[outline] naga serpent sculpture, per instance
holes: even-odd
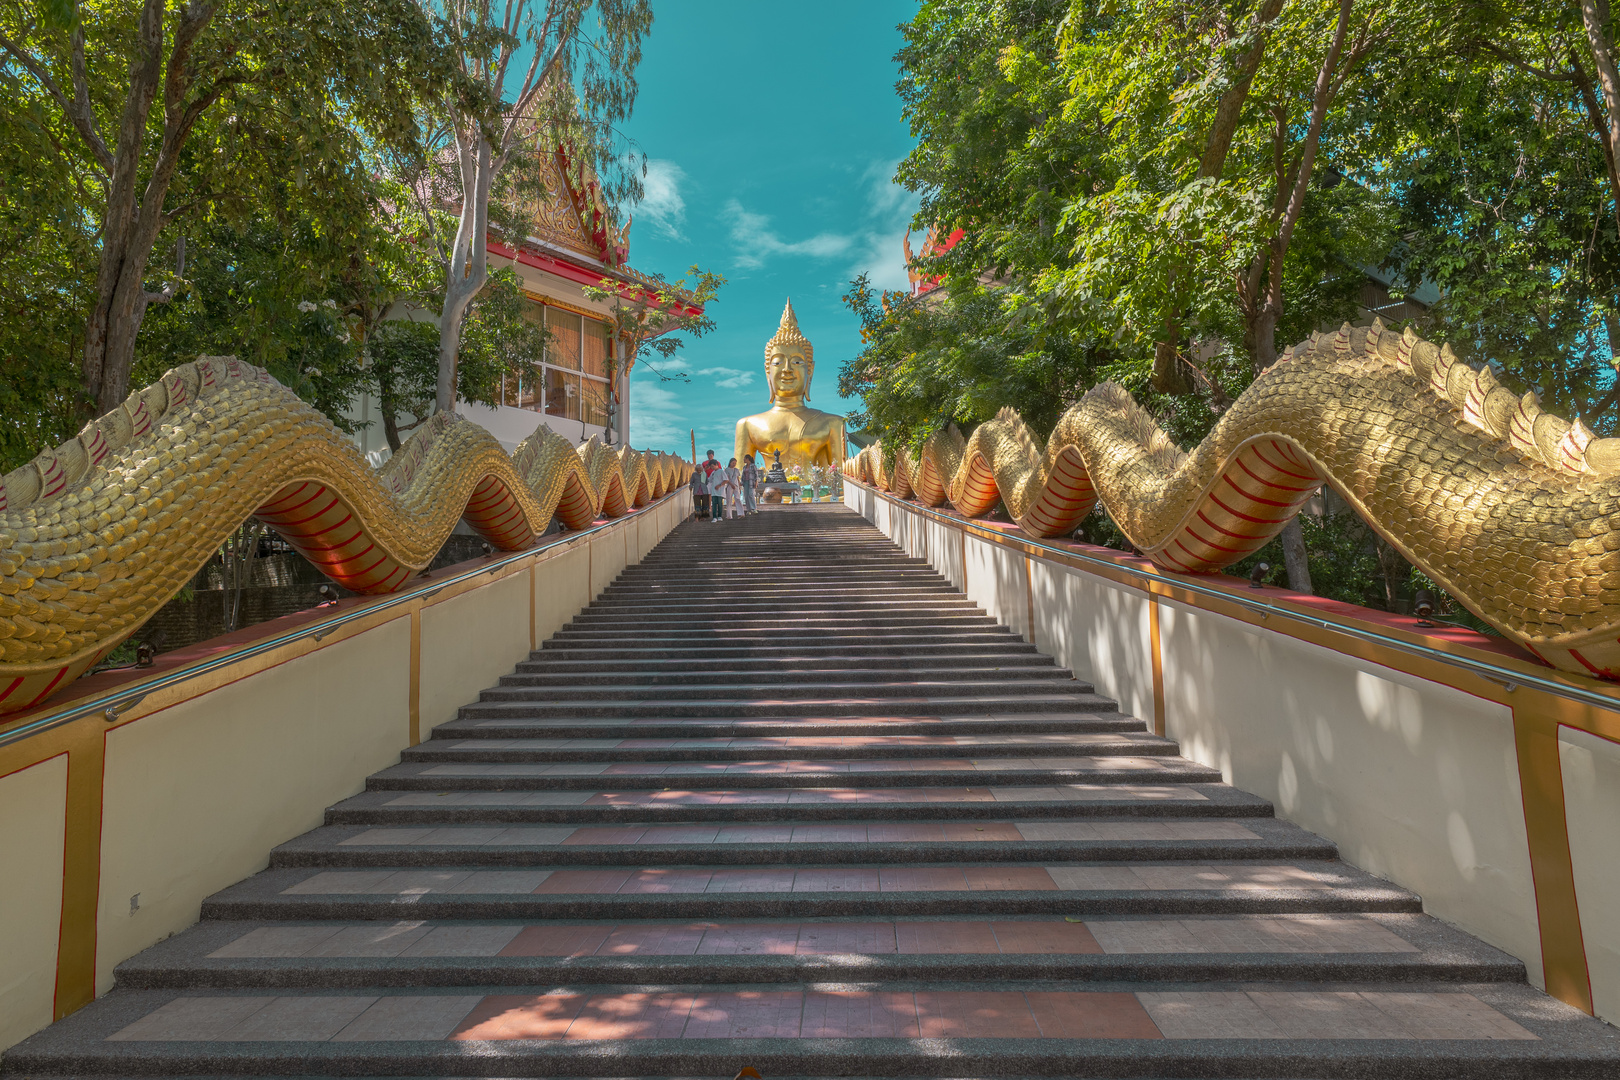
[[[31,707],[85,671],[141,626],[204,566],[234,530],[252,516],[269,525],[335,582],[356,593],[393,592],[431,562],[460,518],[503,551],[527,548],[554,516],[572,530],[586,528],[601,516],[618,517],[681,486],[692,465],[670,455],[607,447],[595,438],[578,447],[542,425],[509,456],[483,427],[449,413],[436,413],[381,467],[373,470],[350,439],[263,370],[229,357],[206,357],[176,368],[82,430],[79,436],[0,479],[0,715]]]
[[[1596,439],[1586,426],[1542,411],[1533,392],[1520,397],[1498,383],[1489,367],[1476,369],[1410,331],[1398,335],[1375,323],[1314,336],[1257,377],[1190,454],[1181,450],[1122,387],[1099,384],[1060,419],[1043,453],[1015,412],[1007,408],[965,439],[953,428],[931,437],[916,455],[870,446],[845,464],[846,475],[935,507],[947,500],[968,518],[988,514],[1000,501],[1023,532],[1040,538],[1071,534],[1099,500],[1135,548],[1166,571],[1215,572],[1254,552],[1275,536],[1324,482],[1333,486],[1382,537],[1480,618],[1557,669],[1606,678],[1620,675],[1620,439]]]

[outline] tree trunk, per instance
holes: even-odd
[[[1290,589],[1305,594],[1314,594],[1309,568],[1308,555],[1299,518],[1296,514],[1284,527],[1279,534]]]
[[[1184,394],[1189,392],[1189,386],[1182,369],[1177,340],[1156,342],[1152,378],[1152,386],[1156,392],[1171,394]]]
[[[1319,71],[1313,95],[1313,107],[1291,193],[1276,236],[1271,242],[1271,257],[1265,298],[1254,308],[1252,337],[1256,370],[1263,371],[1277,361],[1275,334],[1283,303],[1283,264],[1291,238],[1302,212],[1327,108],[1337,89],[1334,78],[1343,46],[1354,0],[1340,0],[1339,13],[1334,36]],[[1313,594],[1307,553],[1302,529],[1297,516],[1286,524],[1279,535],[1283,550],[1290,588],[1297,592]]]
[[[1612,183],[1614,178],[1617,153],[1620,153],[1620,72],[1617,67],[1612,44],[1608,38],[1609,8],[1608,0],[1582,0],[1581,6],[1584,25],[1603,102],[1603,116],[1600,124],[1593,118],[1603,142]],[[1620,218],[1620,189],[1610,193],[1616,200],[1616,215]]]
[[[1276,363],[1278,356],[1276,344],[1276,329],[1280,313],[1278,309],[1269,303],[1262,303],[1252,317],[1251,330],[1253,357],[1256,372],[1263,371]]]
[[[1397,610],[1400,588],[1407,575],[1410,566],[1394,547],[1374,532],[1373,536],[1381,576],[1384,582],[1386,610],[1393,613]]]
[[[1207,136],[1199,172],[1200,177],[1218,179],[1223,171],[1225,161],[1253,80],[1264,54],[1266,42],[1265,27],[1277,17],[1283,6],[1283,0],[1264,0],[1262,7],[1254,16],[1251,25],[1256,38],[1249,50],[1236,59],[1230,84],[1217,103],[1216,113]]]
[[[393,390],[392,378],[379,374],[378,381],[378,405],[386,441],[392,453],[397,453],[401,445],[401,440],[397,417],[399,406]]]
[[[1207,135],[1198,174],[1203,179],[1219,180],[1245,103],[1266,47],[1266,28],[1281,11],[1283,0],[1264,0],[1261,9],[1255,13],[1251,26],[1256,39],[1250,48],[1236,59],[1230,83],[1217,102],[1216,111]],[[1181,330],[1179,320],[1182,313],[1173,308],[1166,320],[1166,339],[1156,343],[1152,379],[1152,387],[1160,393],[1185,394],[1192,391],[1179,357]],[[1178,268],[1172,266],[1170,276],[1172,284]]]
[[[111,149],[102,141],[89,100],[84,71],[84,40],[81,28],[72,37],[74,98],[60,102],[106,175],[107,206],[101,222],[102,247],[97,278],[97,301],[87,322],[82,363],[83,382],[100,415],[114,409],[127,397],[138,332],[148,304],[170,300],[171,290],[152,293],[145,290],[144,276],[153,246],[167,219],[163,206],[187,139],[198,117],[218,99],[222,84],[197,99],[188,100],[196,73],[191,50],[214,14],[215,5],[196,1],[178,8],[172,47],[165,60],[165,0],[146,0],[142,9],[119,128]],[[136,191],[148,140],[149,117],[161,83],[163,91],[163,129],[144,189]]]
[[[487,247],[488,207],[494,168],[492,148],[476,127],[468,134],[457,133],[463,197],[455,243],[447,270],[445,296],[439,319],[440,340],[435,407],[440,412],[453,412],[457,398],[457,363],[465,313],[474,298],[487,282]]]
[[[143,283],[151,246],[137,241],[119,250],[104,246],[103,263],[115,262],[110,274],[112,291],[105,304],[97,303],[96,313],[105,312],[105,321],[99,328],[100,356],[92,358],[88,346],[85,358],[86,387],[94,396],[97,416],[103,415],[118,407],[128,395],[137,339],[150,298]],[[92,362],[100,379],[92,383]]]

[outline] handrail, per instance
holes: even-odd
[[[494,561],[443,580],[432,579],[412,589],[391,594],[360,608],[318,621],[289,632],[165,674],[146,681],[105,693],[0,733],[0,748],[100,711],[110,724],[152,693],[181,684],[211,672],[264,654],[306,638],[322,639],[343,626],[413,601],[426,599],[450,586],[497,571],[512,563],[553,548],[571,544],[630,519],[685,493],[683,488],[620,517],[577,532],[567,533],[550,542],[502,555]]]
[[[1270,603],[1201,584],[1156,568],[1153,574],[1080,551],[1060,548],[1021,534],[1015,537],[1002,535],[1009,541],[1048,551],[1069,559],[1104,567],[1115,573],[1133,574],[1148,580],[1155,578],[1180,589],[1236,605],[1266,617],[1273,615],[1451,666],[1500,684],[1510,693],[1523,686],[1613,712],[1620,712],[1620,687],[1609,693],[1566,684],[1534,673],[1515,670],[1485,660],[1458,656],[1440,649]],[[846,478],[844,483],[851,483],[915,511],[962,529],[973,524],[924,505],[900,499],[862,481]],[[989,539],[994,530],[974,530]]]

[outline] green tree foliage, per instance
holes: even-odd
[[[1578,5],[1524,6],[1473,4],[1463,17],[1472,32],[1452,50],[1428,50],[1408,63],[1386,65],[1346,121],[1365,134],[1361,172],[1390,193],[1403,242],[1391,250],[1387,261],[1411,289],[1429,281],[1441,295],[1425,322],[1425,331],[1475,363],[1490,362],[1506,385],[1539,391],[1546,407],[1564,415],[1579,415],[1600,434],[1616,433],[1616,386],[1609,361],[1620,352],[1620,246],[1617,242],[1615,196],[1604,139],[1593,134],[1605,121],[1592,81],[1590,55]]]
[[[327,170],[354,166],[353,143],[379,142],[416,152],[415,99],[451,78],[422,9],[408,0],[367,0],[338,6],[316,0],[147,0],[137,5],[97,0],[40,5],[10,0],[0,4],[0,53],[16,99],[77,164],[80,226],[96,253],[92,296],[79,340],[81,376],[90,411],[99,414],[119,405],[129,389],[140,326],[150,305],[170,301],[182,284],[183,267],[148,272],[159,235],[256,185],[264,164],[291,165],[284,175],[299,185],[320,184]]]
[[[1003,407],[1014,407],[1034,430],[1044,435],[1096,378],[1097,352],[1078,345],[1072,336],[1053,332],[1037,305],[1017,307],[1022,297],[1001,289],[987,288],[971,280],[920,302],[898,293],[876,294],[863,274],[843,298],[861,320],[866,348],[842,368],[839,386],[841,396],[862,398],[863,408],[849,419],[858,427],[882,433],[888,445],[918,448],[923,440],[952,423],[965,430],[993,416]]]
[[[425,414],[405,407],[422,401],[420,384],[368,363],[368,345],[381,339],[385,359],[400,352],[381,330],[391,319],[433,317],[442,304],[443,268],[425,237],[454,218],[433,207],[426,218],[398,176],[421,158],[412,102],[451,76],[434,72],[432,28],[418,7],[380,0],[356,14],[354,54],[314,83],[293,77],[314,74],[287,62],[230,82],[192,124],[167,185],[163,227],[152,248],[148,295],[125,381],[140,386],[197,355],[236,355],[265,368],[348,432],[363,422],[381,424],[391,446]],[[30,66],[0,48],[0,299],[8,313],[0,333],[0,472],[19,466],[45,446],[69,438],[97,407],[83,375],[86,323],[98,301],[98,272],[105,253],[106,176],[89,142]],[[498,274],[471,313],[458,394],[466,401],[493,402],[505,377],[534,369],[545,333],[522,314],[524,300],[512,274]],[[0,3],[0,33],[12,41],[83,49],[91,106],[117,102],[119,80],[129,87],[127,34],[135,17],[115,5],[71,4],[59,24],[31,21],[36,13]],[[379,59],[378,75],[401,75],[391,88],[364,82],[352,67],[384,44],[375,39],[390,20],[415,21],[413,33],[385,47],[422,61],[422,70],[402,74]],[[266,18],[252,41],[296,47],[303,31]],[[211,34],[249,34],[229,7],[230,26],[211,18],[200,41],[224,48]],[[378,395],[381,415],[362,422],[352,408],[359,392]],[[160,141],[161,109],[155,105],[144,138]]]
[[[1618,261],[1620,101],[1614,22],[1604,0],[1537,5],[1419,0],[924,0],[904,31],[898,96],[918,143],[896,177],[922,196],[916,227],[966,234],[949,253],[916,265],[946,286],[918,300],[855,282],[846,300],[862,323],[865,349],[845,366],[841,388],[866,402],[856,419],[894,445],[915,444],[948,421],[968,426],[1011,404],[1044,436],[1062,408],[1103,378],[1126,385],[1183,445],[1195,443],[1280,348],[1356,315],[1379,281],[1393,280],[1393,298],[1424,296],[1420,328],[1600,431],[1615,432],[1616,383],[1609,361],[1620,349]],[[1410,569],[1342,506],[1294,531],[1287,560],[1291,582],[1316,578],[1332,596],[1389,606],[1415,587]],[[1096,540],[1121,540],[1101,513],[1082,531]]]
[[[96,260],[93,232],[86,226],[80,206],[91,197],[92,178],[60,116],[34,94],[12,66],[0,63],[0,418],[0,472],[8,471],[31,458],[42,447],[68,439],[84,421],[78,359],[83,342],[84,320],[93,295],[93,279],[82,271]]]

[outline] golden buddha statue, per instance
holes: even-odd
[[[813,346],[802,334],[789,299],[775,335],[765,345],[764,364],[772,406],[771,410],[737,421],[734,452],[740,463],[746,454],[754,454],[757,465],[766,466],[773,451],[780,451],[785,460],[810,465],[841,467],[846,455],[844,418],[805,406],[814,372]]]

